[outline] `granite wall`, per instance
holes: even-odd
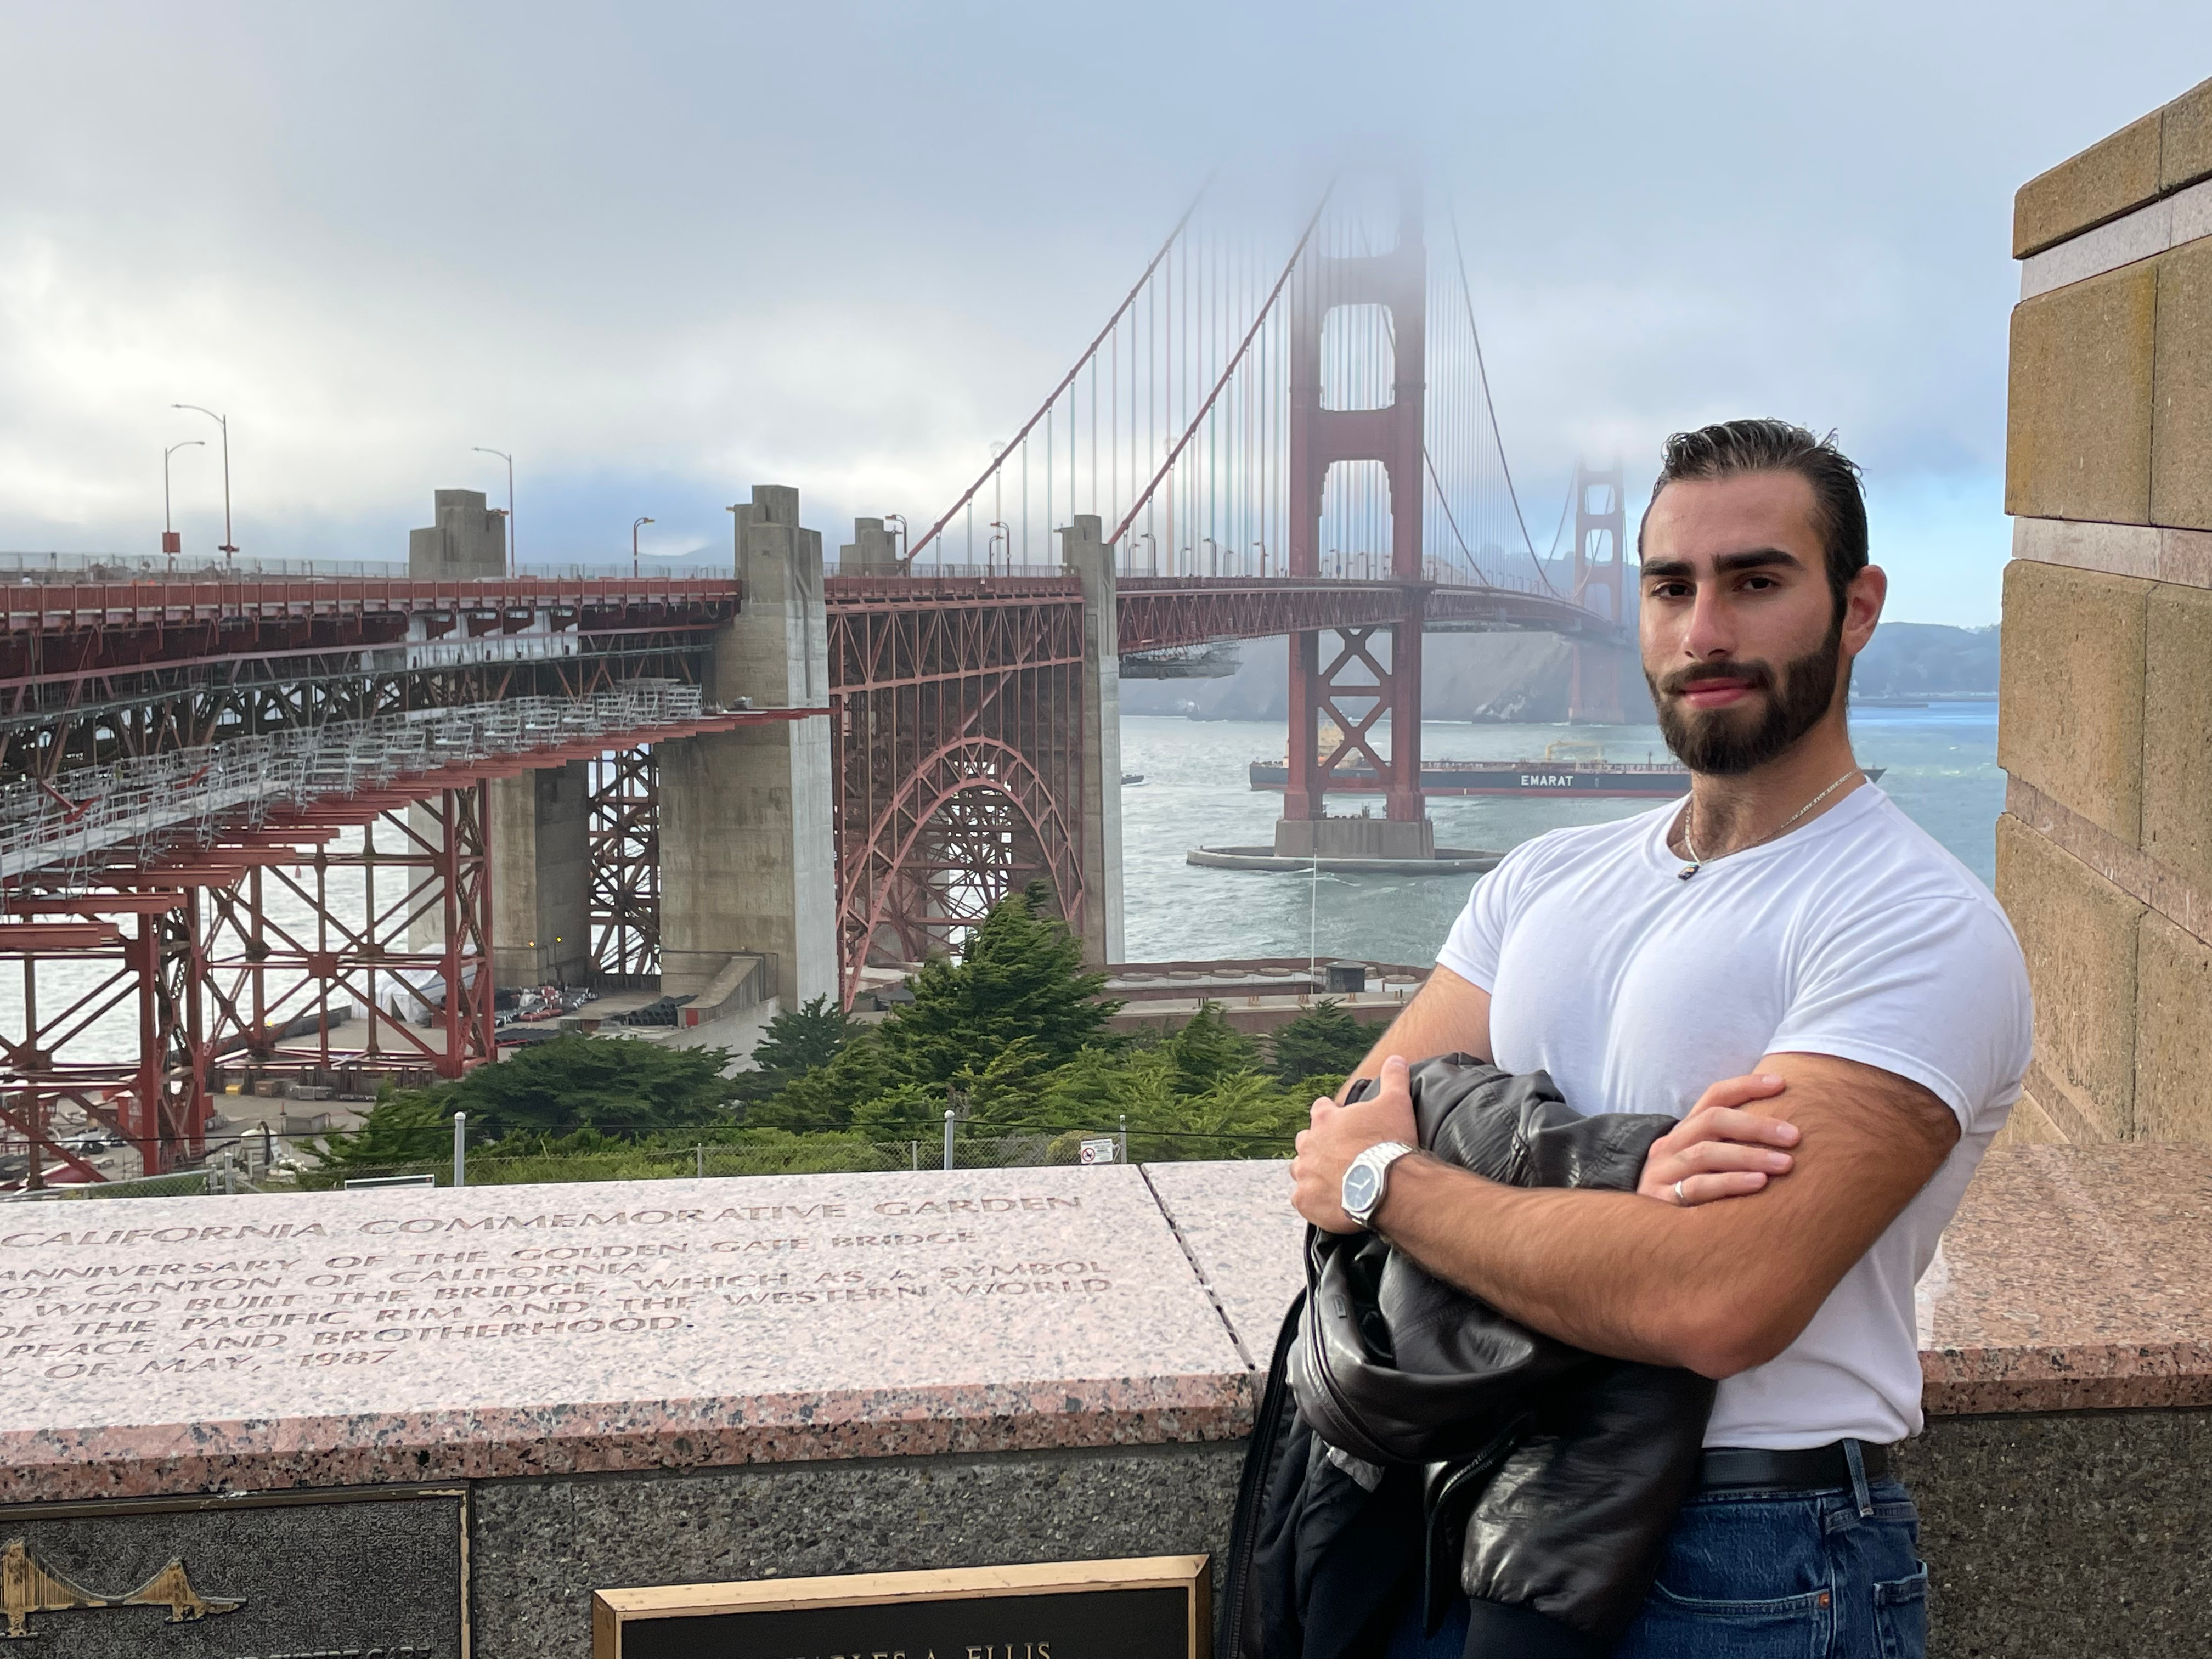
[[[2005,582],[2000,759],[2010,779],[1997,834],[1997,888],[2025,947],[2037,1001],[2036,1061],[2007,1137],[2021,1141],[2212,1140],[2212,1095],[2201,1082],[2212,1052],[2212,81],[2024,185],[2016,197],[2014,253],[2022,263],[2022,298],[2012,319],[2006,494],[2015,542]]]
[[[471,1653],[478,1659],[588,1659],[590,1591],[602,1587],[1194,1552],[1224,1554],[1243,1442],[804,1464],[476,1484],[471,1499]],[[2018,1413],[1939,1418],[1903,1450],[1905,1473],[1923,1515],[1923,1553],[1931,1565],[1929,1654],[1936,1659],[2099,1659],[2212,1652],[2212,1492],[2198,1475],[2212,1449],[2212,1412],[2191,1409]]]

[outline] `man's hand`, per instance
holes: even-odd
[[[1711,1085],[1678,1126],[1652,1144],[1637,1189],[1642,1195],[1686,1207],[1755,1193],[1792,1168],[1794,1160],[1785,1149],[1796,1146],[1802,1133],[1793,1123],[1740,1109],[1753,1101],[1771,1098],[1784,1092],[1784,1079],[1766,1073],[1726,1079]]]
[[[1407,1081],[1407,1061],[1394,1054],[1384,1060],[1376,1096],[1349,1105],[1339,1105],[1327,1097],[1316,1099],[1311,1106],[1310,1127],[1296,1137],[1297,1155],[1291,1167],[1295,1207],[1305,1219],[1326,1231],[1342,1234],[1361,1231],[1340,1206],[1341,1181],[1352,1159],[1367,1147],[1387,1140],[1417,1146],[1418,1131]]]

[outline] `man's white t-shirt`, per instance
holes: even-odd
[[[1962,1136],[1934,1177],[1835,1288],[1796,1341],[1771,1362],[1721,1382],[1706,1444],[1796,1449],[1850,1437],[1885,1443],[1917,1431],[1923,1422],[1913,1291],[1984,1152],[2017,1097],[2030,1054],[2032,1011],[2024,963],[2007,920],[1987,888],[1869,783],[1799,830],[1712,862],[1687,882],[1666,843],[1679,804],[1613,823],[1555,830],[1516,848],[1476,886],[1437,960],[1492,996],[1490,1036],[1495,1063],[1511,1073],[1549,1072],[1569,1105],[1580,1111],[1686,1114],[1712,1082],[1752,1073],[1768,1053],[1817,1053],[1864,1063],[1924,1085],[1958,1115]]]

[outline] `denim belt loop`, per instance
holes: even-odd
[[[1846,1462],[1850,1476],[1852,1493],[1861,1518],[1870,1518],[1874,1514],[1874,1506],[1865,1470],[1861,1441],[1854,1437],[1845,1437],[1842,1443]]]

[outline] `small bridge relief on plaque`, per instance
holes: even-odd
[[[104,1595],[88,1589],[35,1560],[20,1537],[0,1547],[0,1610],[7,1621],[0,1639],[12,1640],[35,1637],[29,1620],[33,1613],[136,1606],[164,1606],[169,1609],[168,1623],[175,1624],[234,1613],[246,1604],[243,1600],[204,1595],[192,1586],[182,1560],[173,1558],[144,1583],[120,1595]]]

